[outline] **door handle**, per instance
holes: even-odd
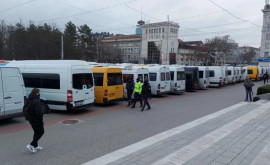
[[[9,97],[5,97],[4,99],[11,99],[13,97],[7,96]]]

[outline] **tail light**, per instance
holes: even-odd
[[[67,102],[73,102],[72,90],[67,90]]]
[[[256,73],[256,78],[257,80],[258,76]]]
[[[160,89],[160,84],[158,84],[158,89]]]
[[[177,83],[176,82],[174,86],[177,87]]]
[[[220,77],[220,82],[222,82],[222,77]]]
[[[104,94],[104,96],[108,96],[108,91],[109,90],[105,89]]]

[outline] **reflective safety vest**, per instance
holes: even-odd
[[[134,88],[134,92],[141,94],[142,88],[142,83],[139,81],[140,82],[136,82]]]

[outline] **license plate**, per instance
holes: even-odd
[[[165,87],[161,87],[161,89],[165,89]]]
[[[180,84],[178,87],[177,85],[177,88],[181,88]]]
[[[75,104],[76,106],[80,106],[83,105],[83,101],[79,101],[81,102],[76,102]]]

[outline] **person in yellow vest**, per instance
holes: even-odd
[[[141,83],[139,78],[138,77],[134,87],[134,99],[133,106],[131,106],[131,108],[135,108],[135,106],[138,99],[140,102],[140,107],[142,107],[142,101],[141,97],[142,87],[142,83]]]

